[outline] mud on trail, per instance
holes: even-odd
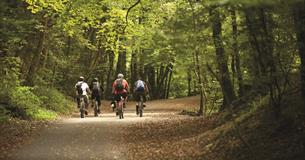
[[[135,102],[128,102],[125,114],[124,119],[120,120],[111,110],[109,106],[110,102],[104,102],[102,105],[102,115],[98,117],[93,117],[92,110],[87,117],[81,120],[77,111],[70,117],[63,118],[51,125],[37,131],[39,134],[29,138],[19,147],[8,152],[3,159],[26,160],[26,159],[37,160],[43,159],[50,160],[60,159],[64,160],[75,159],[150,159],[154,157],[148,155],[155,154],[151,151],[146,157],[142,155],[147,155],[146,151],[150,149],[155,149],[158,153],[158,146],[190,136],[194,133],[200,132],[206,128],[207,124],[202,122],[192,125],[194,121],[201,121],[202,118],[179,115],[182,110],[196,110],[199,103],[198,97],[191,97],[182,99],[154,101],[148,102],[144,112],[144,117],[138,117],[135,113]],[[188,126],[188,128],[179,127],[182,126]],[[198,130],[198,127],[203,128]],[[175,132],[180,130],[182,132]],[[145,145],[143,143],[152,145]]]

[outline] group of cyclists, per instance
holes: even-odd
[[[84,100],[85,108],[85,112],[86,116],[88,113],[89,101],[89,96],[91,92],[91,103],[92,107],[96,100],[98,103],[98,114],[101,114],[101,97],[102,93],[104,90],[102,86],[99,82],[98,78],[94,78],[90,86],[86,83],[84,78],[82,75],[80,78],[79,76],[79,81],[75,84],[76,94],[77,103],[77,107],[80,108],[81,98],[85,99]],[[126,106],[126,102],[128,98],[129,89],[129,85],[123,74],[119,73],[117,76],[117,79],[113,82],[112,87],[112,91],[113,99],[112,103],[117,107],[117,103],[121,100],[121,97],[123,97],[123,105],[124,109]],[[138,79],[134,84],[133,93],[135,98],[137,102],[140,101],[140,96],[144,97],[143,98],[143,107],[145,107],[146,97],[147,92],[148,94],[148,89],[147,84],[140,78],[142,77],[138,77]],[[136,112],[138,115],[138,102],[136,105]]]

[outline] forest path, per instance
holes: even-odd
[[[114,113],[111,112],[108,102],[104,102],[102,111],[102,115],[99,117],[93,117],[91,112],[88,117],[81,119],[78,113],[74,113],[72,117],[68,118],[64,118],[48,128],[45,128],[39,135],[34,137],[26,144],[12,154],[8,159],[21,160],[27,160],[25,159],[38,160],[43,159],[47,160],[60,159],[65,160],[74,159],[72,160],[91,159],[95,160],[100,159],[127,159],[124,155],[128,150],[127,146],[123,145],[121,136],[126,130],[126,126],[135,125],[135,124],[149,121],[154,123],[160,121],[172,120],[176,116],[182,118],[177,113],[184,109],[193,110],[198,103],[198,97],[192,97],[188,98],[185,98],[173,100],[165,100],[148,102],[144,113],[144,117],[141,118],[135,115],[134,102],[129,102],[125,114],[125,118],[121,120],[116,117]],[[188,118],[186,115],[184,118]]]

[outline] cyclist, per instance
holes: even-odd
[[[136,99],[137,103],[138,101],[139,103],[141,94],[143,98],[143,107],[146,107],[146,103],[145,105],[146,99],[146,93],[148,93],[148,89],[147,84],[143,81],[141,77],[139,77],[137,81],[134,84],[134,95]],[[138,109],[139,105],[140,104],[136,103],[136,112],[138,115]]]
[[[88,85],[85,81],[84,83],[84,77],[82,76],[80,76],[78,81],[75,86],[76,91],[77,103],[77,107],[80,108],[80,98],[82,97],[84,98],[85,106],[85,112],[86,116],[88,114],[87,110],[89,105],[88,94],[89,92],[90,94],[90,90]]]
[[[119,73],[116,80],[114,82],[112,86],[112,93],[114,96],[114,98],[116,102],[120,101],[121,96],[123,97],[124,101],[124,107],[127,105],[125,105],[127,97],[127,93],[129,88],[128,82],[124,79],[124,75],[120,73]]]
[[[91,95],[91,99],[92,101],[91,106],[94,107],[95,99],[98,103],[98,113],[100,114],[101,101],[101,97],[102,93],[104,90],[103,88],[98,81],[98,78],[94,78],[90,86],[91,91],[92,91]]]

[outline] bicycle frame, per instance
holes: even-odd
[[[136,102],[138,103],[138,112],[140,117],[144,116],[143,115],[143,95],[142,94],[138,95],[140,96],[140,101]]]
[[[84,118],[84,113],[85,115],[84,111],[85,113],[85,106],[84,97],[82,96],[78,97],[80,98],[80,117],[83,118]]]
[[[125,117],[123,116],[124,112],[123,106],[124,104],[124,99],[121,95],[120,100],[121,101],[116,101],[117,105],[116,104],[117,108],[117,111],[120,119],[123,119]]]
[[[94,116],[97,117],[98,115],[98,110],[99,108],[97,98],[94,98],[94,102],[93,100],[94,106]]]

